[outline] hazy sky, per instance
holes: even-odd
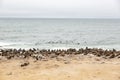
[[[58,17],[59,18],[120,18],[120,0],[0,0],[0,17],[32,17],[49,18],[54,18]]]

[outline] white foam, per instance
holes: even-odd
[[[58,49],[62,49],[66,50],[70,48],[71,47],[54,47],[50,49],[56,50]]]
[[[18,43],[3,42],[0,42],[0,48],[13,48],[20,49],[18,48],[28,49],[33,48],[46,49],[51,49],[51,50],[55,49],[53,50],[58,49],[62,49],[67,50],[65,49],[73,48],[77,49],[89,47],[87,48],[96,48],[109,49],[113,49],[113,48],[117,50],[120,50],[120,44],[108,45],[88,45],[84,46],[80,45],[82,46],[78,45],[79,46],[71,45],[67,45],[69,46],[63,45],[43,45],[35,46],[31,44],[26,43],[28,44],[22,43],[18,42],[20,43],[16,42]]]
[[[89,47],[87,48],[98,48],[111,50],[113,49],[120,50],[120,45],[115,45],[117,44],[113,45],[98,45],[86,46],[77,46],[65,47],[52,47],[49,49],[64,49],[65,50],[71,48],[77,49]]]
[[[2,42],[0,42],[0,46],[10,45],[10,43]]]
[[[114,45],[100,45],[92,46],[88,46],[86,47],[93,48],[99,48],[112,50],[113,49],[120,50],[120,45],[118,44],[119,45],[116,44]]]

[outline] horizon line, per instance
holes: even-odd
[[[45,17],[0,17],[0,19],[120,19],[120,18],[99,18],[101,17],[96,18],[92,17],[84,18],[77,17],[79,18],[73,17],[74,18],[70,17],[47,17],[49,18]]]

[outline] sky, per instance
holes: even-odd
[[[20,17],[41,18],[120,18],[120,0],[0,0],[0,17]]]

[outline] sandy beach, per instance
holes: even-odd
[[[113,60],[100,60],[102,61],[91,60],[87,59],[89,60],[71,60],[70,62],[62,61],[51,60],[47,61],[38,61],[36,62],[31,60],[27,60],[28,61],[31,63],[28,66],[22,67],[20,65],[22,62],[27,61],[25,60],[14,60],[0,61],[0,80],[120,80],[120,60],[115,59]]]
[[[120,80],[120,58],[116,58],[108,59],[92,55],[93,54],[82,55],[83,54],[79,55],[75,55],[71,57],[65,57],[59,56],[59,58],[50,58],[46,60],[45,59],[41,60],[37,60],[32,58],[23,58],[25,59],[16,58],[8,59],[4,58],[0,60],[0,80]]]

